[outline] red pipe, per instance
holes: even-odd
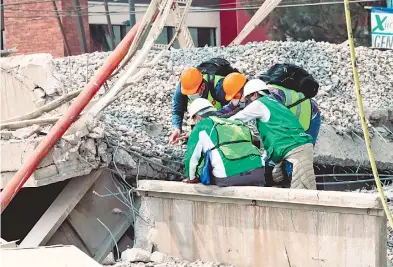
[[[119,44],[106,60],[104,64],[100,67],[93,78],[75,100],[64,115],[63,115],[37,147],[32,154],[13,177],[0,194],[1,204],[1,213],[5,209],[24,184],[29,178],[39,164],[47,155],[56,143],[68,129],[82,111],[120,63],[127,53],[136,35],[141,22],[142,21],[138,21]]]

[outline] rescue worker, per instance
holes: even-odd
[[[216,110],[208,100],[201,98],[191,102],[189,113],[195,123],[187,144],[187,149],[184,161],[185,165],[187,178],[183,181],[190,183],[214,184],[220,186],[264,185],[264,167],[262,158],[260,152],[252,143],[250,130],[241,121],[231,121],[227,119],[219,118],[215,116]]]
[[[225,76],[238,70],[231,67],[229,62],[221,58],[213,58],[204,62],[197,66],[185,69],[180,76],[180,82],[177,87],[173,99],[172,122],[173,131],[169,141],[173,144],[180,139],[182,131],[182,125],[184,114],[187,109],[187,105],[196,99],[201,98],[208,99],[217,110],[229,102],[225,99],[225,92],[223,91],[222,84]]]
[[[243,93],[244,86],[247,82],[247,78],[243,74],[237,73],[232,73],[225,77],[223,84],[223,89],[225,93],[225,99],[230,102],[216,113],[221,117],[229,117],[235,114],[243,108],[244,106],[240,100]],[[312,136],[313,140],[314,147],[319,133],[321,122],[321,118],[317,103],[314,99],[308,99],[289,109],[297,117],[306,133]],[[303,94],[290,89],[284,88],[284,87],[272,84],[267,84],[270,95],[272,97],[282,104],[287,107],[295,103],[300,99],[304,98]]]
[[[305,132],[298,119],[293,115],[291,111],[269,95],[269,90],[267,85],[260,79],[255,79],[245,83],[242,102],[250,103],[245,108],[229,119],[234,120],[239,120],[247,122],[255,119],[257,128],[261,138],[267,159],[277,163],[273,170],[273,180],[278,183],[284,179],[283,169],[281,163],[285,160],[293,164],[293,170],[291,184],[290,188],[316,189],[316,180],[313,168],[313,154],[312,137]]]
[[[231,73],[224,78],[223,83],[223,90],[225,93],[225,100],[230,102],[221,109],[217,111],[217,116],[224,118],[227,118],[235,114],[243,108],[244,108],[244,103],[240,101],[242,97],[244,85],[247,83],[248,79],[243,74],[239,73]]]
[[[317,103],[314,99],[308,99],[295,106],[290,108],[291,111],[298,119],[306,133],[312,136],[313,140],[313,145],[315,146],[319,132],[321,123],[321,118]],[[220,117],[228,117],[228,115],[234,115],[243,108],[242,103],[243,102],[236,100],[241,96],[247,79],[243,74],[237,73],[232,73],[225,77],[223,84],[223,89],[226,94],[226,100],[232,101],[217,112]],[[304,98],[304,94],[281,86],[269,83],[267,86],[270,96],[282,104],[287,107],[295,103],[300,99]],[[274,185],[271,172],[276,164],[270,160],[270,161],[265,162],[265,168],[266,172],[265,176],[267,185]],[[289,178],[292,173],[292,165],[287,162],[284,162],[287,175]],[[284,181],[280,181],[281,184],[286,182]],[[263,158],[266,158],[265,153]]]

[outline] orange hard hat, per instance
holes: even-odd
[[[225,94],[225,99],[228,101],[233,99],[236,94],[240,92],[240,91],[246,83],[247,79],[243,74],[234,72],[236,73],[231,73],[224,78],[223,85],[223,89],[226,95]]]
[[[192,68],[188,68],[183,71],[180,77],[181,89],[182,94],[187,95],[195,94],[198,90],[201,84],[203,79],[202,74],[197,68],[191,67]]]

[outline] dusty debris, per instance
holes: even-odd
[[[190,262],[185,260],[178,259],[168,256],[167,254],[156,251],[151,254],[145,250],[138,248],[131,248],[133,249],[128,249],[122,253],[122,260],[122,261],[115,264],[114,267],[176,267],[235,267],[232,265],[229,266],[214,262],[209,262],[205,263],[199,260],[194,262]],[[123,257],[124,253],[126,257]]]
[[[12,132],[12,136],[17,139],[25,139],[31,136],[36,133],[38,133],[41,129],[42,128],[38,125],[34,125],[32,126],[23,128],[16,130]]]
[[[151,254],[150,259],[152,262],[157,263],[174,262],[175,260],[175,259],[171,257],[166,254],[161,252],[156,251]]]
[[[117,150],[116,148],[113,157],[113,159],[115,163],[121,165],[131,168],[135,168],[137,167],[137,163],[135,161],[132,156],[123,149],[122,148],[118,148]]]
[[[129,262],[149,262],[150,260],[150,253],[142,249],[138,248],[133,248],[123,251],[121,257],[122,261]]]

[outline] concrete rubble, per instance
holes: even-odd
[[[156,251],[150,254],[148,251],[138,248],[131,248],[133,249],[128,249],[122,253],[121,257],[121,261],[116,263],[114,260],[105,260],[105,263],[103,263],[103,266],[123,267],[183,267],[233,267],[231,266],[223,265],[219,263],[215,263],[211,262],[205,263],[201,261],[190,262],[183,260],[173,258],[163,253]],[[107,257],[113,257],[112,253]]]
[[[168,140],[171,130],[172,97],[181,72],[187,66],[194,66],[212,57],[222,57],[228,59],[232,64],[251,78],[257,77],[269,67],[278,62],[287,62],[300,65],[312,73],[322,86],[316,98],[321,110],[323,123],[320,139],[337,144],[337,140],[344,140],[341,152],[336,155],[326,148],[326,144],[317,143],[315,159],[318,164],[349,164],[353,166],[368,164],[365,150],[355,152],[354,159],[348,159],[354,149],[362,147],[362,133],[357,111],[348,46],[311,41],[301,42],[274,42],[269,41],[232,47],[207,47],[168,51],[160,60],[141,80],[126,86],[126,92],[105,109],[97,120],[89,125],[89,134],[65,136],[58,146],[61,152],[57,154],[55,162],[63,161],[70,157],[77,157],[82,161],[93,166],[109,166],[122,175],[137,175],[157,178],[174,179],[176,174],[163,174],[160,165],[148,164],[138,156],[144,156],[177,171],[181,170],[181,164],[186,145],[168,145]],[[360,47],[357,51],[362,94],[368,118],[371,133],[376,143],[372,145],[376,150],[380,168],[392,169],[393,156],[389,156],[388,150],[393,149],[393,95],[391,91],[393,84],[393,51],[381,51]],[[51,60],[48,68],[56,81],[56,90],[51,87],[38,87],[45,91],[34,92],[39,96],[58,95],[81,89],[85,86],[110,53],[96,53]],[[42,132],[48,132],[35,126],[12,132],[2,132],[1,142],[14,142],[19,138],[34,140],[42,138]],[[100,90],[97,98],[113,85],[120,73],[109,80]],[[183,125],[183,131],[191,130],[187,115]],[[149,62],[159,51],[151,51],[145,63]],[[58,89],[58,81],[63,85]],[[54,89],[57,94],[51,94]]]
[[[309,41],[303,43],[299,42],[274,42],[252,43],[242,46],[222,48],[210,47],[170,51],[140,81],[127,87],[127,93],[122,96],[105,109],[102,119],[105,125],[105,132],[107,136],[128,145],[157,157],[167,157],[181,161],[186,146],[167,146],[168,138],[171,131],[171,113],[172,97],[181,72],[185,66],[194,66],[204,60],[214,57],[225,57],[236,67],[252,78],[258,76],[274,63],[281,62],[287,62],[301,65],[316,77],[320,84],[320,90],[316,98],[320,106],[324,126],[330,128],[321,130],[322,134],[329,136],[337,134],[354,139],[362,136],[353,83],[351,78],[352,72],[349,56],[349,48],[345,46]],[[393,138],[391,131],[393,116],[393,97],[391,93],[393,70],[393,51],[381,51],[360,47],[357,51],[361,87],[369,124],[372,136],[383,139],[382,143],[391,142]],[[96,53],[87,55],[55,60],[60,74],[72,73],[74,88],[79,88],[85,84],[86,70],[96,69],[104,60],[108,53]],[[331,159],[325,155],[321,155],[321,163],[331,164],[335,158]],[[152,50],[146,63],[158,52]],[[189,130],[189,124],[186,120],[183,125],[184,130]],[[109,87],[115,79],[108,82]]]

